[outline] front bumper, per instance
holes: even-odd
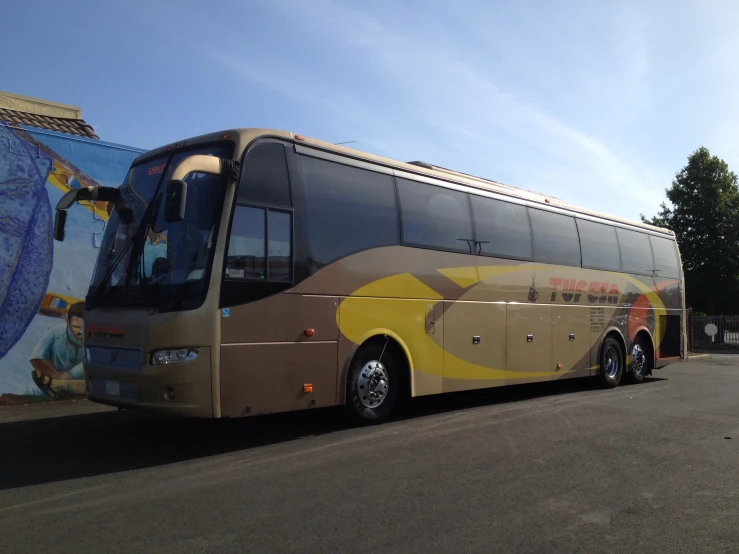
[[[197,359],[187,362],[163,365],[150,365],[143,355],[138,356],[141,362],[129,363],[135,356],[118,356],[128,363],[103,362],[109,349],[96,347],[96,355],[87,356],[84,364],[87,397],[92,401],[108,405],[138,410],[193,417],[212,418],[214,413],[213,406],[210,355],[210,348],[200,348]]]

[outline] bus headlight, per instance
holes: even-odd
[[[182,349],[159,350],[152,353],[151,360],[151,365],[162,365],[187,362],[191,361],[197,358],[198,354],[198,348],[184,348]]]

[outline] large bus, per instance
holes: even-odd
[[[283,131],[242,128],[188,139],[139,155],[121,186],[72,189],[58,204],[53,235],[63,241],[67,209],[76,201],[108,202],[112,209],[85,304],[84,368],[87,397],[97,403],[197,417],[238,417],[340,405],[359,423],[383,422],[402,398],[588,376],[611,388],[626,380],[639,383],[654,370],[683,357],[686,343],[683,274],[678,247],[672,231],[575,207],[558,199],[421,162],[399,162]]]

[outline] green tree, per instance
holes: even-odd
[[[666,189],[667,201],[661,204],[658,214],[649,219],[641,216],[644,222],[671,229],[675,232],[681,254],[685,275],[686,303],[696,311],[711,314],[739,314],[739,189],[736,176],[724,161],[710,153],[705,147],[701,147],[689,156],[687,165],[677,173],[670,188]]]

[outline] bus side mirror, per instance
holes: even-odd
[[[55,215],[53,233],[54,239],[57,241],[63,241],[65,237],[65,229],[67,214],[67,210],[56,210]]]
[[[179,180],[170,180],[167,185],[166,191],[164,217],[166,222],[176,222],[184,220],[185,216],[187,199],[187,182]]]

